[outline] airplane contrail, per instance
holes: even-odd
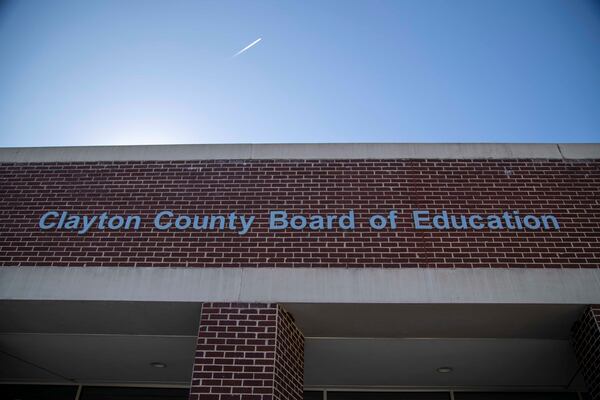
[[[232,58],[236,57],[249,49],[254,46],[263,39],[260,36],[259,38],[247,46],[245,47],[234,55],[233,54]]]

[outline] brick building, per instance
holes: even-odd
[[[324,144],[316,145],[215,145],[0,149],[0,399],[112,399],[275,400],[284,399],[371,400],[600,399],[600,144]]]

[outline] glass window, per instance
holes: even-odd
[[[321,391],[305,391],[304,394],[303,399],[306,400],[323,400],[323,392]]]
[[[327,400],[449,400],[450,396],[448,392],[371,392],[335,392],[327,391]]]
[[[455,392],[454,394],[455,400],[578,400],[578,394],[573,392]]]
[[[16,385],[0,384],[0,398],[7,400],[75,400],[78,386],[43,385]]]
[[[155,388],[143,388],[121,387],[83,387],[79,400],[155,400],[159,399],[164,400],[188,400],[189,396],[189,389]]]

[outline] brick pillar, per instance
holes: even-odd
[[[275,304],[233,303],[204,303],[202,309],[190,394],[190,400],[303,400],[303,357],[304,339],[302,334],[295,325],[293,318],[280,306]]]
[[[593,305],[588,307],[584,313],[577,322],[573,325],[571,335],[571,340],[588,390],[593,400],[600,400],[600,305]]]

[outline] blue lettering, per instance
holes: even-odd
[[[171,220],[164,224],[160,222],[163,216],[165,216],[171,218],[174,216],[173,212],[167,210],[159,212],[155,217],[154,220],[154,225],[157,229],[161,230],[165,230],[169,229],[172,225],[172,224]]]
[[[139,216],[127,216],[125,224],[125,228],[129,230],[133,221],[133,228],[134,230],[138,230],[140,226],[141,222],[141,217]]]
[[[112,216],[108,221],[108,228],[112,230],[117,230],[123,227],[125,220],[122,216]]]
[[[480,230],[484,228],[483,224],[481,223],[482,219],[483,218],[479,215],[471,215],[469,218],[469,224],[472,228],[476,230]]]
[[[397,215],[397,211],[395,210],[391,210],[389,214],[390,227],[391,229],[395,229],[397,228],[396,219]]]
[[[255,216],[250,216],[247,221],[245,217],[246,216],[242,215],[241,214],[240,219],[242,225],[242,229],[238,232],[239,235],[243,235],[247,233],[251,226],[255,218]]]
[[[287,213],[282,210],[270,211],[269,226],[270,230],[279,230],[286,229],[289,224],[287,220]]]
[[[175,219],[175,225],[176,229],[180,230],[184,230],[188,228],[189,228],[192,223],[192,219],[188,216],[184,215],[181,215]]]
[[[560,228],[559,223],[556,217],[552,215],[542,215],[541,219],[544,227],[544,229],[550,229],[549,221],[552,222],[554,229],[559,230]]]
[[[538,218],[533,215],[528,215],[524,218],[523,222],[528,229],[530,229],[535,230],[540,228],[541,224],[541,222]]]
[[[433,218],[433,224],[436,229],[448,229],[450,228],[449,223],[447,212],[444,210],[441,215],[435,215]]]
[[[83,216],[83,228],[78,231],[78,234],[82,235],[83,234],[84,234],[90,229],[97,218],[97,216],[87,217],[88,216]]]
[[[423,225],[420,223],[429,222],[429,212],[427,211],[413,211],[413,220],[415,228],[415,229],[420,230],[428,230],[433,228],[429,225]]]
[[[322,216],[318,215],[313,215],[312,217],[311,215],[309,227],[312,230],[320,230],[324,229],[324,220]]]
[[[355,222],[354,211],[350,210],[347,215],[344,215],[340,216],[339,220],[339,224],[340,228],[346,230],[351,229],[355,229]]]
[[[379,230],[384,229],[387,224],[387,220],[384,216],[376,214],[371,217],[369,221],[370,226],[374,229]]]
[[[291,228],[295,230],[300,230],[307,226],[307,220],[304,216],[300,215],[295,215],[295,216],[291,218],[290,223]]]
[[[39,227],[43,230],[51,229],[52,228],[56,226],[55,222],[46,223],[46,220],[50,217],[58,217],[59,213],[55,211],[50,211],[46,213],[40,218],[39,225]]]

